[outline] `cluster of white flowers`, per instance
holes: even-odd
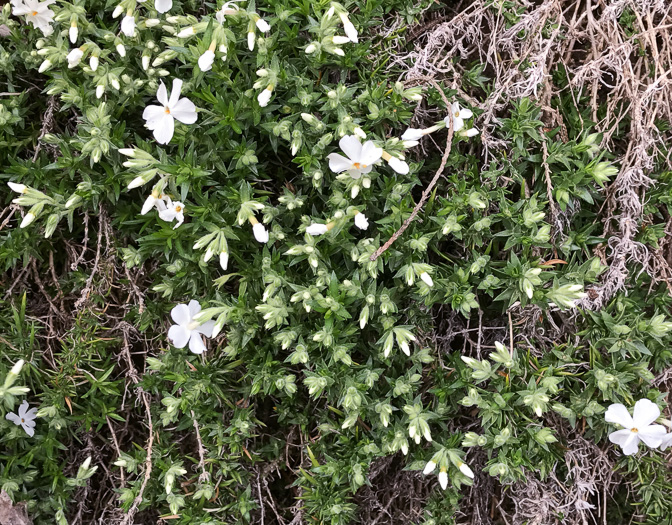
[[[465,120],[469,119],[473,117],[473,113],[470,109],[461,107],[458,102],[454,102],[451,106],[451,112],[443,121],[425,129],[409,128],[405,131],[401,138],[409,143],[408,146],[415,145],[423,137],[445,127],[449,127],[452,119],[453,131],[458,137],[469,138],[478,135],[479,131],[475,128],[465,129]]]

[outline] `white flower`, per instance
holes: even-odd
[[[94,55],[92,55],[89,60],[89,65],[92,71],[96,71],[99,65],[99,60],[98,56]]]
[[[420,279],[428,285],[426,286],[432,287],[434,283],[433,282],[432,277],[426,272],[422,272],[420,275]]]
[[[163,211],[167,209],[167,203],[170,199],[166,195],[160,194],[156,191],[152,191],[145,201],[141,210],[141,215],[147,214],[151,209],[155,207],[159,212]]]
[[[6,414],[6,419],[19,426],[20,424],[28,436],[33,437],[34,435],[34,429],[36,425],[35,420],[36,418],[37,408],[33,408],[28,411],[29,403],[24,400],[18,410],[18,414],[10,413]]]
[[[256,39],[254,32],[248,32],[247,38],[249,51],[253,51],[254,50],[255,42],[255,37]]]
[[[187,38],[196,34],[195,28],[192,26],[185,28],[180,31],[177,36],[179,38]]]
[[[24,217],[20,225],[20,228],[24,228],[28,226],[36,219],[36,215],[32,212],[28,212]]]
[[[396,173],[404,175],[409,173],[410,169],[407,163],[404,161],[392,156],[387,161],[389,165]]]
[[[80,48],[75,48],[70,51],[67,56],[68,64],[68,68],[73,68],[77,66],[80,62],[84,54]]]
[[[188,342],[190,351],[196,354],[202,354],[206,349],[201,336],[212,337],[215,322],[211,320],[201,324],[193,320],[193,317],[201,311],[201,307],[198,301],[192,300],[187,304],[180,304],[173,308],[171,312],[171,317],[176,324],[171,326],[168,333],[168,337],[176,348],[184,348]]]
[[[260,31],[265,33],[270,31],[271,28],[269,24],[264,20],[260,18],[256,21],[256,26]]]
[[[458,134],[461,136],[469,138],[476,136],[479,134],[479,130],[475,128],[471,128],[467,130],[463,130]]]
[[[444,491],[445,490],[447,489],[448,481],[448,476],[446,470],[443,468],[441,468],[438,477],[440,485]]]
[[[259,94],[257,98],[260,107],[266,107],[270,101],[272,94],[273,90],[273,86],[269,85],[266,89]]]
[[[474,474],[472,470],[467,464],[463,463],[461,463],[458,468],[464,475],[472,479],[474,478]]]
[[[12,182],[7,182],[8,186],[14,191],[21,194],[25,194],[27,192],[27,188],[28,187],[23,184],[16,183]]]
[[[430,460],[426,465],[423,471],[423,474],[427,475],[433,472],[435,469],[437,465],[435,462]]]
[[[155,6],[156,10],[160,13],[165,13],[167,12],[172,8],[173,4],[172,0],[155,0]]]
[[[114,18],[116,18],[121,15],[124,9],[122,5],[117,5],[113,11],[112,16]]]
[[[402,140],[416,141],[426,135],[425,130],[423,129],[412,128],[408,128],[401,137]]]
[[[354,136],[355,135],[361,139],[364,140],[366,139],[366,134],[362,129],[362,128],[358,126],[353,129]]]
[[[211,50],[208,49],[201,55],[198,61],[199,68],[203,71],[207,71],[211,70],[215,57],[215,53]]]
[[[131,37],[135,37],[135,32],[136,24],[134,16],[132,14],[128,14],[122,19],[121,26],[121,30],[126,36]]]
[[[365,214],[360,212],[359,212],[354,216],[354,220],[356,227],[362,230],[366,230],[368,228],[369,224],[368,220]]]
[[[71,25],[70,29],[69,30],[69,35],[70,41],[73,45],[76,41],[78,36],[78,27],[75,25]]]
[[[269,239],[269,234],[264,225],[260,223],[253,224],[253,233],[256,240],[264,245]]]
[[[615,423],[625,428],[614,432],[609,435],[609,440],[621,447],[625,455],[634,455],[638,450],[640,440],[653,449],[660,446],[666,434],[664,426],[651,424],[660,416],[660,410],[656,404],[647,399],[640,399],[635,405],[632,417],[623,404],[612,404],[605,414],[605,421]]]
[[[221,252],[220,255],[220,265],[223,270],[227,270],[228,264],[229,256],[228,252]]]
[[[222,7],[216,14],[217,21],[221,24],[224,22],[226,16],[236,14],[239,9],[239,7],[233,2],[238,0],[233,0],[225,3]]]
[[[35,27],[40,29],[44,36],[49,36],[54,32],[51,26],[54,16],[54,12],[47,7],[57,1],[55,0],[46,0],[42,2],[35,0],[19,0],[21,1],[12,2],[13,8],[12,12],[15,16],[26,15],[26,21],[31,23]]]
[[[307,54],[311,54],[313,53],[317,50],[317,46],[314,44],[310,44],[305,48],[304,52]]]
[[[49,69],[52,65],[51,61],[47,59],[41,63],[41,64],[38,70],[39,73],[41,73]]]
[[[105,91],[105,86],[103,85],[98,85],[96,88],[96,98],[100,99],[103,95]]]
[[[323,224],[318,224],[314,223],[312,224],[306,228],[306,233],[307,233],[313,236],[318,236],[327,233],[328,229],[327,225]]]
[[[166,197],[166,209],[159,211],[159,217],[163,220],[167,222],[171,222],[175,219],[177,219],[177,222],[173,228],[174,229],[178,228],[184,221],[184,213],[185,207],[183,203],[178,201],[172,202],[171,198]]]
[[[358,43],[358,33],[355,27],[350,21],[345,13],[342,13],[339,15],[344,26],[344,30],[346,34],[350,41],[354,43]]]
[[[341,36],[337,35],[332,38],[333,43],[339,45],[345,44],[350,42],[350,38],[346,36]]]
[[[179,79],[174,79],[170,99],[168,98],[165,86],[162,81],[157,92],[157,99],[162,104],[161,106],[153,105],[147,106],[143,113],[143,119],[147,121],[145,125],[148,129],[152,130],[155,138],[160,144],[168,144],[172,138],[174,133],[174,119],[185,124],[193,124],[197,119],[196,109],[194,104],[187,98],[179,98],[183,82]]]
[[[444,119],[446,126],[450,126],[450,119],[453,118],[453,131],[456,132],[460,131],[464,126],[464,120],[470,118],[474,115],[471,110],[466,108],[461,108],[458,102],[454,102],[451,107],[451,114]]]
[[[346,171],[354,179],[359,179],[362,175],[371,172],[374,163],[378,161],[382,156],[383,150],[375,145],[372,141],[367,141],[362,145],[359,139],[354,135],[347,135],[340,139],[339,144],[342,150],[347,156],[347,158],[339,154],[335,153],[328,155],[330,169],[337,174]]]

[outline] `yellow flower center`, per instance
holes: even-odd
[[[359,162],[355,162],[354,164],[353,162],[353,167],[358,170],[363,169],[364,169],[368,166],[364,164],[360,164]]]
[[[170,108],[166,106],[164,109],[164,111],[166,114],[170,114]]]
[[[24,423],[25,423],[25,419],[23,418],[21,418],[21,422]]]
[[[632,429],[631,427],[631,432],[636,433],[638,433],[639,432],[637,428],[633,427]]]
[[[38,12],[36,11],[34,11],[30,14],[33,16],[37,16]]]
[[[182,211],[182,207],[180,206],[176,206],[175,209],[175,211],[179,213],[180,212]]]

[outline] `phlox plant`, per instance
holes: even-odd
[[[108,2],[11,0],[0,16],[10,35],[0,40],[0,55],[8,97],[0,99],[0,179],[8,185],[2,201],[11,207],[1,228],[0,266],[18,282],[0,303],[3,353],[0,487],[16,502],[24,501],[36,524],[102,520],[102,508],[120,522],[254,523],[273,512],[288,524],[299,512],[306,523],[356,524],[363,492],[372,486],[375,467],[391,459],[430,489],[422,497],[428,524],[443,506],[447,524],[467,487],[484,475],[504,485],[552,473],[563,454],[563,436],[581,424],[587,438],[606,445],[613,423],[629,422],[623,411],[640,398],[663,408],[663,396],[647,386],[652,372],[669,364],[672,326],[663,312],[666,302],[641,298],[637,311],[620,307],[621,295],[601,314],[581,310],[581,301],[606,268],[591,249],[605,241],[595,220],[606,184],[619,170],[589,127],[572,126],[567,141],[544,129],[539,106],[527,98],[510,103],[489,136],[508,146],[487,157],[480,145],[479,108],[460,85],[397,81],[397,71],[385,69],[393,44],[375,29],[394,13],[410,21],[430,3],[237,1],[220,4],[162,0]],[[549,192],[570,226],[562,233],[551,222]],[[627,325],[636,315],[639,322],[625,345],[609,328]],[[559,324],[572,327],[551,341],[542,334]],[[623,402],[618,419],[603,417],[609,405]],[[633,437],[611,439],[633,451]],[[417,108],[430,108],[424,121],[415,116]],[[534,328],[513,323],[512,311]],[[662,445],[663,427],[649,444]]]

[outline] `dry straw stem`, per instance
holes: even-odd
[[[658,282],[666,282],[671,290],[672,259],[660,250],[653,252],[635,239],[643,223],[646,193],[655,183],[652,175],[657,159],[672,167],[666,145],[672,138],[670,132],[657,129],[656,121],[672,121],[672,4],[663,0],[545,0],[541,3],[522,0],[514,1],[522,14],[512,26],[502,3],[479,0],[467,4],[463,2],[428,20],[409,35],[416,47],[413,51],[396,55],[389,67],[406,67],[405,80],[428,77],[461,86],[466,64],[479,61],[487,65],[486,74],[492,78],[492,89],[483,103],[478,105],[482,111],[476,123],[481,127],[485,161],[503,162],[501,153],[509,148],[509,144],[493,139],[491,132],[498,124],[498,118],[515,100],[529,96],[542,107],[549,125],[561,127],[560,137],[566,140],[565,123],[549,102],[569,89],[579,113],[585,109],[583,99],[589,98],[593,130],[604,134],[601,146],[619,154],[620,172],[608,188],[601,218],[610,241],[601,256],[609,268],[601,282],[583,303],[585,308],[598,309],[625,286],[632,264]],[[545,170],[550,217],[556,236],[561,236],[569,218],[555,207],[549,182],[550,172]],[[552,73],[561,65],[565,69],[570,85],[562,88],[554,85]],[[635,31],[626,28],[621,18],[627,8]],[[432,111],[419,107],[416,120],[429,119]],[[398,28],[398,19],[387,25]]]
[[[449,119],[447,143],[443,155],[441,163],[433,178],[424,191],[420,200],[414,208],[410,216],[406,219],[402,225],[392,236],[388,241],[371,255],[370,261],[375,261],[400,237],[417,215],[424,204],[427,200],[438,180],[442,174],[451,151],[453,135],[453,120]],[[439,84],[432,79],[424,79],[438,90],[446,106],[449,110],[451,106]]]

